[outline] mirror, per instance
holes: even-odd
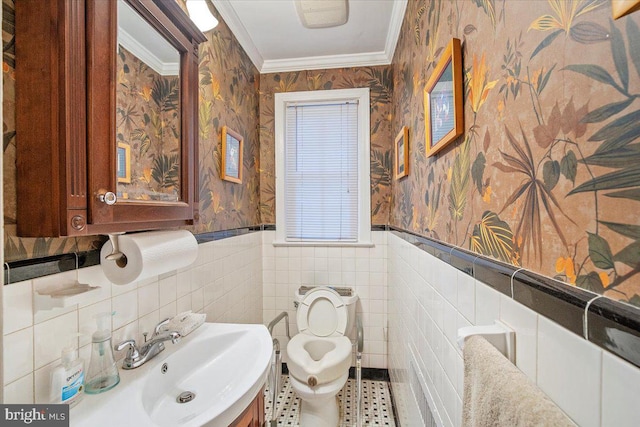
[[[180,192],[181,171],[180,52],[160,34],[124,0],[118,0],[117,12],[118,30],[116,73],[116,174],[118,201],[144,201],[175,202],[181,200]]]

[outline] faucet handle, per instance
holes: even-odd
[[[161,329],[170,322],[171,318],[166,318],[157,324],[154,329],[154,336],[156,336],[160,334],[161,333]]]
[[[128,351],[126,356],[127,357],[125,358],[130,360],[139,357],[138,349],[137,349],[135,340],[131,339],[122,342],[116,345],[114,349],[117,351],[120,351],[128,347]]]
[[[173,344],[175,344],[179,342],[182,337],[182,336],[179,332],[173,331],[169,332],[168,333],[169,337],[170,337]]]

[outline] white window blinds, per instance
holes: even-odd
[[[291,104],[286,106],[285,143],[285,214],[286,218],[285,237],[287,241],[331,241],[354,242],[358,240],[358,103],[353,101],[339,103]]]

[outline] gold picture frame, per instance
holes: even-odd
[[[131,149],[130,145],[125,143],[120,142],[117,144],[116,161],[116,170],[117,182],[127,184],[131,183]]]
[[[427,157],[435,154],[464,132],[463,91],[463,74],[461,50],[461,43],[459,39],[453,38],[448,44],[425,86],[424,93],[425,123],[426,151]]]
[[[640,10],[640,0],[611,0],[613,18],[618,19],[633,12]]]
[[[225,126],[222,127],[222,134],[221,179],[236,183],[242,183],[243,153],[243,138],[240,134]]]
[[[394,150],[395,154],[394,159],[394,175],[396,180],[408,176],[409,172],[409,138],[408,127],[404,126],[402,128],[395,138]]]

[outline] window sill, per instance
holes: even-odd
[[[361,247],[366,248],[375,247],[374,243],[369,241],[363,242],[295,242],[279,241],[275,241],[272,243],[274,247]]]

